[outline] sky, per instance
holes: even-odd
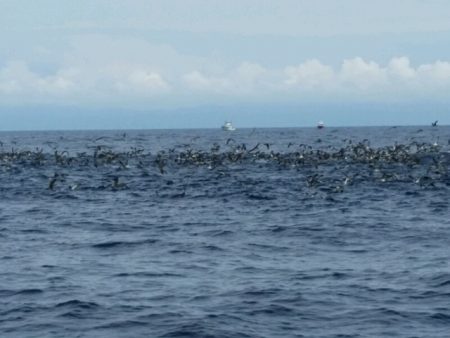
[[[0,130],[64,129],[175,128],[217,128],[226,120],[232,120],[237,127],[283,127],[314,126],[320,119],[333,126],[387,125],[428,125],[436,119],[441,124],[450,124],[450,1],[444,0],[226,0],[33,0],[0,0]]]

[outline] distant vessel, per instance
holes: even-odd
[[[319,121],[317,125],[317,128],[320,129],[324,128],[325,126],[323,121]]]
[[[227,122],[226,121],[222,127],[222,130],[227,131],[233,131],[237,129],[232,125],[232,123],[228,121]]]

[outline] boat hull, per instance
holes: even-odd
[[[232,122],[227,122],[222,126],[222,130],[227,131],[234,131],[236,128],[230,123]]]

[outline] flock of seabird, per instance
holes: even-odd
[[[188,169],[191,174],[200,168],[199,175],[205,175],[205,171],[217,174],[211,177],[218,180],[231,175],[235,169],[263,171],[292,170],[292,179],[310,189],[320,189],[330,192],[344,192],[347,186],[362,182],[381,184],[408,183],[423,187],[450,187],[450,175],[449,171],[450,155],[436,143],[423,143],[414,141],[407,144],[398,144],[382,147],[371,147],[368,140],[357,142],[345,140],[342,147],[329,146],[316,149],[311,145],[289,143],[284,147],[285,151],[277,151],[272,144],[263,142],[254,144],[240,143],[230,137],[224,144],[214,143],[206,150],[200,150],[188,145],[182,147],[159,151],[154,154],[143,149],[133,147],[126,151],[115,151],[106,146],[97,145],[92,149],[72,155],[65,151],[44,152],[42,148],[32,150],[0,149],[0,171],[13,172],[19,168],[24,171],[30,168],[51,170],[52,174],[48,175],[45,187],[50,191],[64,186],[73,169],[79,175],[84,172],[88,177],[91,170],[100,170],[110,182],[102,185],[105,189],[118,190],[130,188],[126,181],[131,176],[164,180],[169,185],[171,175],[181,168]],[[75,191],[80,188],[81,183],[75,183],[64,187]],[[178,179],[183,180],[184,172]]]

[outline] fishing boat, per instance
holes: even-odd
[[[324,128],[325,126],[323,121],[319,121],[317,125],[317,128],[320,129]]]
[[[227,131],[233,131],[237,129],[232,125],[232,123],[228,121],[223,124],[225,125],[222,125],[222,130]]]

